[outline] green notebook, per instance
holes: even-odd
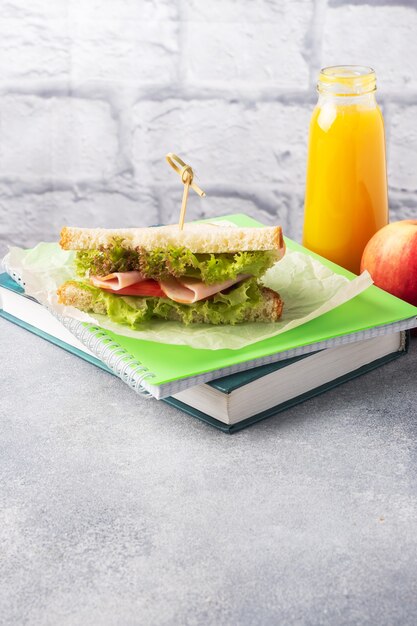
[[[335,387],[403,355],[407,350],[407,332],[401,331],[310,353],[243,371],[186,390],[163,400],[184,412],[225,432],[232,433],[273,415]],[[49,311],[30,298],[24,296],[24,290],[6,274],[0,274],[0,316],[105,370],[114,373],[101,361],[88,352],[65,327],[60,324]]]
[[[365,373],[405,354],[407,350],[407,332],[399,331],[315,352],[253,368],[191,388],[163,400],[184,412],[225,432],[230,434],[291,407]],[[0,274],[0,316],[58,346],[113,374],[109,368],[92,354],[45,308],[31,298],[24,296],[24,290],[6,274]]]
[[[123,336],[67,318],[60,320],[92,353],[137,392],[151,394],[158,399],[170,396],[187,388],[224,376],[251,368],[319,350],[410,328],[416,325],[417,308],[410,305],[373,286],[354,299],[312,321],[284,333],[237,350],[225,349],[219,350],[195,349],[187,346],[162,344]],[[308,251],[297,243],[287,239],[287,247],[315,257],[334,271],[349,278],[353,278],[352,274],[332,263]],[[223,217],[239,226],[263,226],[244,214]]]

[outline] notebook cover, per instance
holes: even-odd
[[[175,382],[196,377],[196,376],[212,373],[214,379],[217,371],[225,368],[246,369],[245,364],[249,361],[271,357],[278,361],[277,355],[293,349],[299,349],[311,352],[310,346],[323,341],[330,341],[329,345],[338,345],[343,341],[336,339],[342,336],[363,331],[370,331],[363,336],[370,337],[374,327],[383,326],[417,316],[417,308],[373,286],[345,304],[299,327],[276,336],[236,350],[225,349],[221,350],[196,349],[185,346],[163,344],[126,337],[106,331],[108,336],[154,375],[149,381],[154,387],[175,383],[167,386],[167,393],[174,393],[191,384],[182,386]],[[293,241],[286,239],[288,247],[308,254],[318,259],[334,271],[352,279],[353,274],[307,250]],[[245,215],[236,215],[220,218],[234,223],[239,226],[263,226],[260,223]]]

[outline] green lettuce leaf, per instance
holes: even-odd
[[[115,272],[124,272],[138,269],[139,265],[139,253],[135,250],[131,250],[125,249],[121,244],[122,238],[114,238],[112,246],[108,248],[103,246],[97,250],[78,250],[75,259],[75,267],[77,275],[83,277],[89,274],[103,276]]]
[[[211,284],[235,278],[240,274],[246,274],[257,277],[262,276],[268,268],[272,266],[276,260],[276,251],[255,251],[231,253],[207,254],[195,254],[184,248],[170,248],[166,250],[158,249],[149,252],[141,251],[140,262],[141,271],[146,275],[158,279],[163,278],[170,274],[178,278],[186,276],[198,278],[207,284]]]
[[[82,277],[89,274],[103,276],[113,272],[121,272],[133,270],[140,270],[145,277],[159,280],[172,275],[176,277],[195,277],[207,284],[211,284],[235,278],[240,274],[246,274],[257,277],[262,276],[268,268],[272,266],[276,260],[276,251],[254,251],[231,253],[209,254],[195,254],[183,247],[178,248],[158,249],[147,251],[143,249],[131,250],[124,249],[120,240],[115,239],[112,247],[95,250],[82,250],[77,252],[75,263],[77,274]]]
[[[256,279],[248,279],[226,292],[219,293],[207,300],[188,305],[175,302],[167,298],[128,296],[119,296],[106,292],[87,283],[76,283],[78,287],[90,292],[93,305],[98,302],[105,304],[107,315],[114,322],[136,328],[153,318],[178,321],[187,325],[191,323],[236,324],[245,320],[249,310],[260,304],[262,298],[261,287],[257,284]]]

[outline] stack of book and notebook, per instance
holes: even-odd
[[[181,345],[170,345],[130,338],[67,318],[59,320],[43,306],[24,294],[24,289],[5,272],[0,275],[0,316],[42,337],[105,370],[117,375],[137,393],[152,395],[199,419],[230,433],[270,416],[375,368],[406,353],[408,345],[408,329],[417,325],[417,309],[373,286],[343,305],[299,327],[237,350],[223,349],[219,350],[197,349]],[[348,277],[353,275],[288,240],[287,245],[317,258],[334,271]],[[239,215],[239,225],[260,225],[249,218]]]

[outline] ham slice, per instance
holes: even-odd
[[[228,288],[244,280],[249,275],[240,275],[235,279],[230,279],[221,283],[206,285],[197,279],[183,279],[179,280],[172,278],[160,281],[160,286],[168,298],[177,302],[187,304],[191,304],[207,298]]]
[[[130,272],[112,273],[103,277],[95,276],[90,276],[90,281],[94,286],[116,292],[132,285],[143,281],[144,279],[142,275],[139,271],[128,271]]]
[[[190,304],[203,300],[232,286],[240,282],[248,277],[248,275],[239,275],[236,279],[232,279],[219,283],[208,285],[195,278],[184,278],[180,280],[173,277],[158,282],[153,280],[146,280],[139,271],[130,271],[121,273],[113,273],[103,277],[95,276],[90,276],[90,281],[94,286],[113,293],[121,295],[129,295],[167,297],[174,301],[186,304]]]

